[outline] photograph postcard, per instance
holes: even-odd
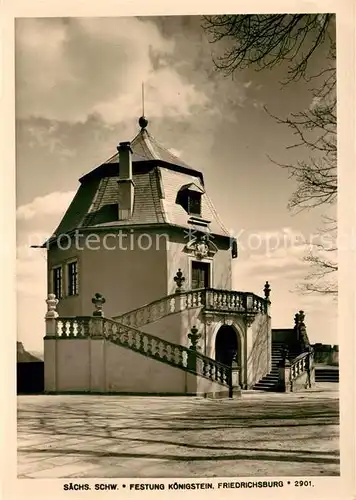
[[[268,2],[170,5],[156,2],[3,2],[3,82],[2,241],[6,243],[2,260],[4,369],[5,447],[2,471],[4,498],[67,498],[74,497],[159,498],[181,495],[191,498],[354,498],[355,492],[355,246],[356,240],[354,120],[355,100],[355,27],[353,2]]]

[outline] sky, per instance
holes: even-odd
[[[31,244],[41,244],[55,229],[79,186],[78,179],[114,154],[118,143],[133,139],[139,129],[137,122],[142,113],[141,84],[145,81],[145,114],[149,121],[148,129],[156,139],[194,168],[203,172],[208,193],[226,227],[239,238],[239,257],[233,264],[233,288],[262,294],[266,279],[271,283],[272,328],[292,328],[295,313],[302,308],[305,312],[307,329],[311,342],[338,343],[336,325],[337,304],[330,297],[299,294],[296,289],[311,268],[302,259],[306,252],[306,243],[318,233],[324,208],[292,215],[286,206],[296,187],[288,172],[270,161],[268,156],[280,163],[306,158],[306,152],[286,148],[296,141],[287,128],[278,124],[265,112],[265,106],[275,115],[283,117],[311,106],[313,101],[309,87],[303,82],[281,87],[285,68],[256,72],[250,69],[236,72],[231,79],[214,70],[211,52],[220,50],[217,45],[209,43],[200,25],[200,17],[176,17],[148,18],[66,18],[16,19],[16,77],[17,292],[18,296],[18,338],[28,350],[42,351],[46,292],[46,259],[44,250],[29,248]]]

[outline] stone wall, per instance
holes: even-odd
[[[123,347],[101,339],[87,339],[51,338],[44,340],[45,346],[45,391],[49,393],[74,392],[147,394],[196,395],[214,397],[228,397],[228,387],[157,360],[147,357]]]
[[[75,296],[63,296],[59,302],[57,309],[60,316],[91,315],[93,308],[91,300],[95,293],[101,293],[106,299],[105,312],[108,317],[121,314],[151,302],[167,295],[167,238],[163,235],[151,234],[151,246],[144,250],[150,241],[148,232],[143,234],[138,231],[132,233],[128,230],[115,239],[115,233],[100,236],[100,240],[92,242],[92,246],[85,246],[78,248],[72,247],[65,251],[54,247],[48,251],[48,291],[53,292],[51,280],[51,269],[55,266],[63,264],[63,277],[65,286],[66,271],[65,265],[69,260],[78,259],[78,274],[79,294]]]
[[[329,345],[317,343],[312,346],[314,350],[314,362],[318,364],[334,365],[337,366],[339,365],[339,345]]]
[[[264,377],[270,371],[271,363],[271,340],[270,317],[264,314],[259,314],[249,328],[247,328],[246,340],[247,348],[246,356],[247,370],[247,388],[251,388],[256,383]]]
[[[310,372],[310,382],[307,372],[302,373],[298,378],[292,381],[291,387],[291,391],[294,392],[299,392],[304,391],[309,389],[309,381],[312,387],[313,386],[315,385],[315,370],[313,367]]]
[[[191,266],[192,260],[197,260],[193,253],[191,255],[184,250],[188,242],[187,235],[179,231],[170,230],[170,239],[167,252],[167,266],[168,288],[168,295],[175,292],[176,286],[173,279],[179,267],[185,277],[184,288],[188,291],[191,287]],[[210,288],[215,288],[220,289],[231,290],[232,282],[232,273],[231,269],[232,263],[231,251],[228,239],[226,242],[218,241],[217,238],[213,240],[218,249],[214,255],[200,261],[211,264],[211,279]]]
[[[287,344],[289,344],[294,338],[295,333],[293,328],[288,328],[290,329],[272,329],[272,341],[275,342],[281,342]]]

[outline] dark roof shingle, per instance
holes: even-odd
[[[131,218],[126,220],[118,220],[119,171],[119,153],[115,155],[85,176],[80,179],[81,184],[72,202],[55,232],[56,236],[76,230],[76,229],[138,225],[168,224],[185,228],[191,228],[192,224],[188,222],[190,218],[182,206],[177,203],[177,194],[182,187],[192,185],[202,193],[202,218],[209,221],[207,230],[214,234],[228,236],[228,232],[220,220],[210,199],[205,191],[203,177],[201,173],[189,167],[161,145],[143,128],[131,143],[133,167],[133,180],[135,188],[133,213]]]

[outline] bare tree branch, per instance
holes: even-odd
[[[203,27],[210,38],[211,43],[222,42],[227,42],[223,54],[214,59],[216,68],[229,75],[240,69],[255,66],[257,70],[270,69],[285,61],[288,62],[288,74],[285,83],[298,80],[307,76],[307,68],[322,45],[332,46],[333,40],[329,32],[329,27],[334,21],[334,16],[330,14],[284,14],[282,15],[229,15],[203,16]]]
[[[286,85],[302,79],[315,86],[311,90],[311,104],[308,109],[296,113],[292,113],[286,118],[275,117],[265,108],[266,112],[279,124],[289,127],[297,141],[286,149],[302,148],[308,152],[308,159],[289,164],[282,164],[270,158],[272,162],[289,171],[289,176],[296,181],[297,188],[291,196],[288,207],[294,211],[310,210],[317,207],[334,205],[337,199],[337,141],[335,17],[331,14],[279,14],[277,15],[234,15],[204,16],[203,27],[210,37],[211,44],[218,42],[224,46],[224,52],[213,60],[217,69],[227,75],[231,75],[237,70],[251,67],[258,71],[270,69],[282,64],[287,64],[287,76],[281,84]],[[305,293],[337,294],[337,284],[330,278],[337,273],[337,263],[330,257],[337,252],[336,239],[331,238],[332,243],[327,245],[323,236],[328,235],[332,237],[337,228],[336,220],[324,218],[324,227],[320,232],[321,237],[319,242],[312,242],[311,253],[303,259],[310,264],[312,270],[300,288]],[[310,72],[319,53],[326,59],[324,68]]]

